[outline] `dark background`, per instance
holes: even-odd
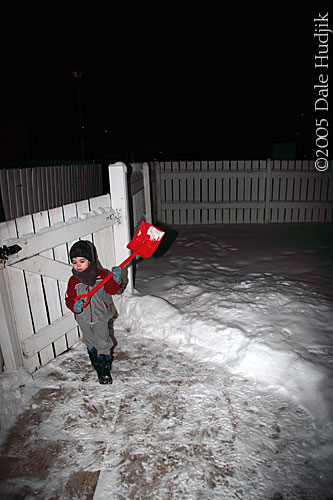
[[[174,6],[158,10],[143,11],[130,9],[119,14],[113,11],[87,12],[84,18],[64,16],[55,22],[51,13],[41,15],[38,19],[9,23],[2,32],[3,51],[1,88],[0,159],[3,165],[12,161],[77,159],[121,159],[133,161],[150,161],[154,159],[270,159],[277,144],[281,153],[297,159],[313,158],[314,132],[314,18],[320,10],[304,9],[293,13],[272,7],[270,11],[236,8],[228,11],[204,6],[181,13]]]

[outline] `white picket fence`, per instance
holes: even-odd
[[[66,307],[64,301],[67,282],[71,274],[72,267],[69,263],[68,250],[75,240],[82,239],[91,241],[96,248],[98,258],[103,267],[109,270],[126,259],[130,252],[127,248],[127,244],[131,238],[130,231],[130,217],[127,184],[127,167],[121,162],[109,167],[110,190],[109,194],[25,216],[0,224],[0,247],[16,244],[22,248],[19,252],[10,256],[0,270],[0,311],[1,325],[0,344],[6,370],[23,366],[31,373],[63,352],[79,340],[80,333],[73,315]],[[121,296],[115,298],[117,310],[121,312]],[[132,273],[129,267],[129,290],[133,288]],[[143,189],[139,189],[136,194],[140,199],[144,198]],[[141,219],[142,213],[137,208],[136,217]]]
[[[331,222],[333,213],[333,174],[331,170],[327,172],[317,172],[314,167],[314,162],[306,161],[269,161],[192,161],[155,163],[157,200],[157,217],[159,221],[171,224],[196,224],[298,222]]]
[[[89,164],[69,165],[39,166],[0,170],[0,185],[2,201],[4,213],[4,220],[9,220],[41,211],[57,207],[74,202],[98,196],[103,193],[102,184],[102,164]]]

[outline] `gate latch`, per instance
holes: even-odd
[[[17,253],[22,249],[19,245],[16,244],[9,247],[6,246],[0,247],[0,259],[1,261],[5,261],[8,260],[8,256]]]

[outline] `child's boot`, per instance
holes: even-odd
[[[99,380],[100,384],[112,384],[111,370],[111,366],[112,360],[111,356],[107,354],[100,354],[97,358],[96,370],[97,370]]]
[[[97,370],[97,349],[94,347],[90,349],[88,349],[88,354],[93,367]]]

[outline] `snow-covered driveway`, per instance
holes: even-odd
[[[333,489],[331,473],[333,463],[331,405],[332,371],[332,271],[330,225],[325,225],[237,226],[177,228],[178,236],[166,254],[140,262],[137,271],[137,295],[126,300],[126,317],[119,325],[129,329],[117,332],[118,345],[114,362],[112,386],[100,386],[89,365],[84,346],[79,344],[31,377],[21,372],[0,377],[2,388],[2,421],[5,431],[12,419],[18,418],[1,447],[1,492],[4,498],[77,499],[241,499],[259,500],[306,499],[311,500],[328,499]]]

